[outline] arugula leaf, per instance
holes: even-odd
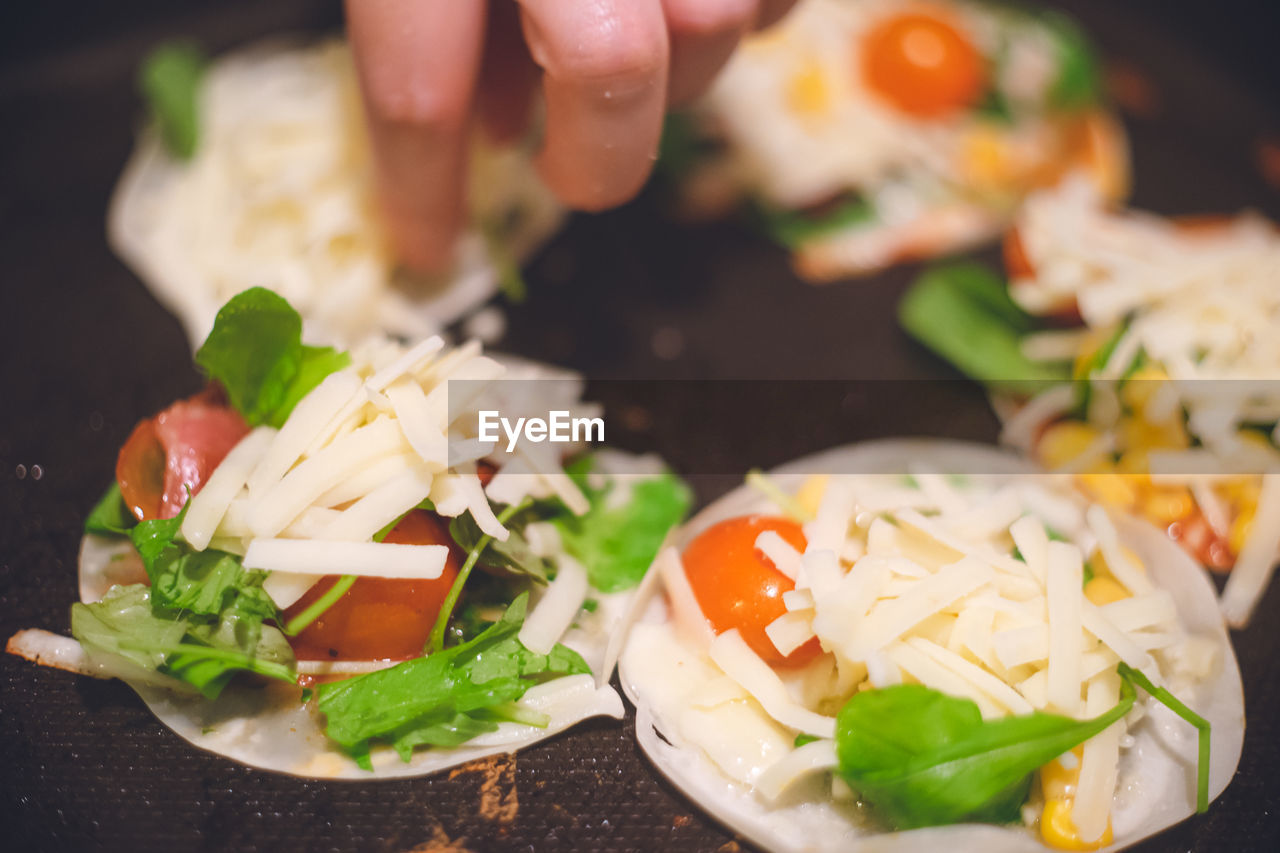
[[[899,320],[908,333],[970,377],[984,384],[1016,392],[1035,393],[1045,385],[1071,379],[1067,365],[1034,361],[1027,358],[1021,350],[1021,337],[1030,327],[1032,321],[1009,299],[999,278],[981,265],[964,263],[934,268],[920,277],[907,292],[899,306]]]
[[[113,587],[102,600],[89,604],[74,603],[71,614],[72,634],[94,658],[111,668],[120,677],[163,682],[178,688],[193,688],[213,700],[237,673],[249,672],[289,682],[295,680],[292,652],[279,630],[235,614],[214,624],[157,612],[150,588],[141,584]]]
[[[146,99],[152,117],[168,150],[179,159],[186,160],[193,156],[197,147],[199,135],[199,93],[207,62],[203,53],[193,45],[181,43],[170,43],[158,47],[145,58],[139,72],[139,88]]]
[[[349,356],[329,348],[305,347],[301,341],[302,322],[300,316],[282,297],[267,289],[256,286],[237,294],[219,310],[213,329],[196,354],[195,361],[209,376],[223,385],[232,404],[251,425],[281,425],[297,403],[327,375],[349,364]]]
[[[504,524],[510,535],[505,543],[493,539],[480,551],[476,565],[489,570],[515,576],[525,576],[541,584],[546,584],[552,567],[549,561],[535,554],[520,532],[521,528],[534,517],[529,513],[523,513],[512,518]],[[449,530],[451,538],[465,551],[470,552],[477,548],[484,535],[470,512],[466,512],[450,521]]]
[[[867,222],[875,218],[875,208],[860,195],[849,194],[819,211],[799,211],[772,207],[765,203],[752,204],[747,215],[763,232],[786,248],[793,249],[851,226]]]
[[[338,682],[320,685],[317,689],[318,709],[326,715],[326,734],[367,768],[369,748],[374,741],[388,741],[407,762],[414,747],[422,745],[455,746],[483,732],[496,730],[503,708],[521,697],[532,686],[552,678],[591,671],[578,653],[559,645],[548,655],[537,655],[520,645],[517,635],[526,615],[528,594],[520,594],[497,622],[469,641],[386,669]]]
[[[627,589],[639,583],[653,561],[669,530],[683,519],[692,502],[692,492],[682,480],[668,472],[632,483],[627,501],[619,506],[611,506],[611,492],[617,485],[611,484],[603,489],[592,489],[587,480],[596,460],[588,454],[574,461],[565,469],[590,501],[590,509],[582,516],[563,514],[550,519],[558,530],[564,549],[586,568],[591,586],[606,593]]]
[[[86,533],[110,536],[128,536],[129,532],[137,523],[124,501],[117,482],[113,481],[97,504],[96,503],[86,520],[84,528]]]
[[[840,775],[890,822],[901,829],[969,821],[1000,822],[1015,821],[1028,792],[1033,773],[1041,766],[1108,727],[1128,712],[1135,702],[1135,688],[1127,678],[1123,680],[1118,705],[1091,720],[1081,721],[1040,712],[984,722],[976,704],[920,685],[900,685],[858,693],[849,700],[837,715],[836,745]]]
[[[1071,18],[1056,12],[1044,12],[1041,17],[1054,40],[1058,62],[1058,73],[1047,93],[1048,103],[1056,109],[1069,110],[1086,108],[1098,102],[1102,88],[1099,64],[1091,44],[1083,31]]]

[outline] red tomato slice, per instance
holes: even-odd
[[[793,666],[806,663],[820,653],[821,647],[815,638],[785,657],[780,654],[765,632],[766,626],[786,612],[781,594],[794,588],[794,582],[779,570],[754,545],[761,532],[773,530],[800,552],[806,547],[806,539],[800,525],[786,518],[752,515],[722,521],[704,531],[684,550],[683,561],[686,575],[701,609],[718,633],[736,628],[753,651],[771,665]]]
[[[403,544],[442,544],[451,547],[442,576],[431,580],[411,580],[359,577],[344,596],[290,641],[297,659],[304,660],[403,660],[421,655],[437,616],[465,556],[449,536],[447,524],[437,515],[421,510],[414,510],[404,517],[384,541]],[[303,612],[338,580],[338,576],[326,576],[283,613],[286,622]]]
[[[941,12],[931,10],[907,12],[890,17],[871,28],[863,37],[860,52],[863,78],[867,86],[901,111],[920,118],[937,118],[974,104],[981,97],[986,81],[984,59],[970,39]]]

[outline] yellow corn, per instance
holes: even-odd
[[[1074,851],[1088,851],[1100,849],[1112,843],[1113,835],[1110,819],[1106,829],[1100,838],[1092,842],[1082,841],[1071,819],[1072,801],[1068,799],[1052,798],[1045,801],[1040,823],[1041,836],[1046,844],[1058,849]]]
[[[1250,534],[1256,512],[1256,504],[1241,508],[1231,525],[1228,535],[1228,545],[1234,554],[1239,555]]]
[[[1125,418],[1120,425],[1120,436],[1121,446],[1127,450],[1184,449],[1190,445],[1190,440],[1180,418],[1159,424],[1152,423],[1141,418]]]
[[[1123,386],[1120,393],[1122,402],[1135,411],[1144,414],[1147,405],[1162,383],[1168,380],[1168,374],[1162,369],[1155,366],[1148,366],[1138,369]]]
[[[1146,449],[1130,449],[1125,452],[1116,463],[1115,467],[1118,472],[1137,478],[1144,486],[1149,480],[1149,456]]]
[[[1130,593],[1118,582],[1111,577],[1103,576],[1096,576],[1084,585],[1083,593],[1090,602],[1097,606],[1101,606],[1130,597]]]
[[[1069,799],[1074,796],[1075,789],[1079,773],[1079,765],[1083,755],[1083,746],[1079,745],[1070,751],[1075,756],[1074,767],[1066,768],[1058,757],[1042,766],[1039,771],[1039,779],[1043,795],[1046,800],[1053,799]]]
[[[1084,377],[1095,354],[1114,333],[1114,329],[1090,329],[1082,342],[1081,348],[1073,366],[1073,377],[1078,379]]]
[[[797,503],[806,511],[812,515],[816,515],[826,488],[829,478],[827,474],[811,475],[803,484],[795,496]]]
[[[797,115],[813,116],[823,114],[830,109],[831,95],[826,73],[821,64],[812,60],[789,78],[786,90],[786,102],[790,110]]]
[[[1164,526],[1189,516],[1195,509],[1195,501],[1189,489],[1179,486],[1159,486],[1148,489],[1144,496],[1141,509],[1142,516],[1159,525]]]
[[[1045,429],[1037,446],[1037,452],[1042,463],[1051,470],[1061,468],[1077,460],[1099,438],[1100,432],[1094,427],[1081,421],[1066,420],[1051,425]]]
[[[1138,482],[1128,475],[1109,472],[1095,472],[1078,475],[1081,485],[1094,499],[1109,506],[1122,509],[1131,509],[1138,500]]]
[[[980,126],[967,135],[963,144],[963,160],[966,179],[978,186],[998,186],[1007,182],[1010,177],[1009,170],[1009,159],[1004,140],[1000,131],[994,127]]]

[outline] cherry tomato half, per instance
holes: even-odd
[[[701,533],[685,550],[683,560],[686,575],[701,609],[718,633],[736,628],[754,652],[771,665],[800,665],[813,659],[822,649],[815,638],[786,656],[781,655],[765,632],[766,626],[786,612],[781,595],[794,588],[794,583],[754,546],[757,536],[766,531],[774,531],[800,552],[806,547],[806,539],[799,524],[785,518],[752,515],[722,521]]]
[[[131,513],[140,521],[159,518],[164,486],[166,463],[166,453],[156,433],[154,417],[139,422],[121,449],[117,458],[116,477],[123,498]]]
[[[890,17],[874,26],[864,35],[861,47],[862,75],[867,86],[901,111],[920,118],[936,118],[973,104],[981,97],[986,82],[983,57],[967,36],[941,14],[931,10],[908,12]]]
[[[456,576],[464,557],[448,533],[447,524],[434,514],[421,510],[414,510],[404,517],[388,535],[385,542],[404,544],[441,544],[449,546],[450,552],[441,576],[431,580],[359,577],[344,596],[290,641],[297,658],[305,660],[403,660],[421,655],[441,606]],[[339,579],[335,576],[326,576],[283,613],[286,622],[303,612]]]

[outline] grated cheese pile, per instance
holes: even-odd
[[[440,337],[431,337],[411,347],[381,337],[352,350],[352,366],[330,375],[298,404],[280,430],[259,426],[237,444],[191,501],[180,532],[193,548],[215,547],[243,556],[244,567],[271,572],[264,586],[279,608],[289,607],[325,574],[431,579],[441,575],[447,555],[446,546],[374,543],[373,535],[428,498],[441,516],[455,517],[469,511],[482,531],[503,542],[509,535],[491,509],[489,497],[500,491],[502,503],[557,495],[576,514],[587,510],[587,500],[559,464],[566,445],[518,443],[512,452],[477,440],[475,410],[499,405],[505,417],[545,416],[549,408],[565,409],[575,416],[595,415],[596,408],[576,401],[582,383],[567,373],[557,381],[498,383],[494,380],[558,376],[529,364],[505,365],[482,354],[476,342],[448,349]],[[561,575],[548,589],[525,625],[533,644],[552,646],[567,627],[586,595],[585,574],[560,555]],[[486,490],[479,479],[476,462],[484,457],[498,467]]]
[[[307,339],[344,345],[378,330],[416,339],[435,332],[496,292],[496,265],[528,255],[557,227],[563,212],[536,177],[526,149],[495,149],[478,138],[471,149],[472,231],[461,243],[456,274],[441,280],[411,280],[396,271],[376,210],[371,164],[352,61],[344,42],[329,41],[311,46],[260,45],[213,62],[205,76],[199,102],[201,135],[195,156],[187,164],[172,161],[152,133],[140,145],[117,190],[109,225],[113,244],[182,319],[193,342],[204,340],[219,306],[249,286],[265,286],[287,298],[305,318]],[[494,251],[511,256],[493,259]]]
[[[669,598],[670,620],[637,624],[624,666],[646,690],[665,693],[658,706],[678,709],[672,724],[729,778],[773,803],[808,775],[836,767],[834,715],[854,693],[909,681],[975,701],[986,719],[1046,711],[1082,719],[1115,706],[1121,684],[1116,666],[1121,660],[1178,693],[1194,694],[1194,686],[1216,666],[1213,642],[1181,628],[1172,595],[1153,586],[1136,554],[1122,545],[1106,511],[1029,478],[954,478],[919,472],[911,485],[889,476],[812,476],[796,497],[814,515],[803,527],[808,545],[801,554],[774,533],[761,534],[755,546],[796,583],[783,597],[788,612],[768,626],[767,634],[782,655],[817,637],[824,653],[804,667],[773,669],[751,650],[736,629],[714,636],[700,611],[673,548],[659,556],[659,570]],[[1106,839],[1127,727],[1143,713],[1141,703],[1131,715],[1084,744],[1074,766],[1042,770],[1045,796],[1027,812],[1028,824],[1039,819],[1041,809],[1068,810],[1080,844]],[[851,796],[838,777],[826,788],[834,798]],[[1051,845],[1070,842],[1055,836],[1046,820],[1041,831]],[[813,735],[817,740],[796,748],[796,734]],[[1095,577],[1082,584],[1086,559]]]
[[[1034,275],[1011,283],[1010,294],[1032,314],[1043,314],[1075,301],[1085,329],[1042,333],[1027,340],[1029,353],[1041,351],[1047,359],[1091,355],[1088,348],[1114,336],[1112,354],[1088,376],[1094,385],[1088,419],[1097,432],[1076,431],[1076,452],[1048,453],[1059,468],[1102,472],[1107,454],[1121,453],[1120,472],[1147,475],[1166,488],[1164,513],[1159,505],[1144,514],[1166,524],[1177,519],[1168,499],[1197,505],[1212,533],[1229,545],[1236,562],[1223,597],[1223,611],[1232,625],[1246,622],[1268,581],[1280,544],[1280,483],[1273,472],[1280,470],[1280,297],[1280,231],[1269,221],[1250,213],[1195,227],[1138,212],[1108,210],[1085,182],[1073,182],[1030,199],[1021,216],[1017,233]],[[1044,392],[1007,426],[1005,436],[1028,447],[1039,425],[1070,410],[1076,403],[1073,395],[1060,389]],[[1132,503],[1130,494],[1116,484],[1107,485],[1119,504]],[[1117,388],[1120,379],[1143,380]]]

